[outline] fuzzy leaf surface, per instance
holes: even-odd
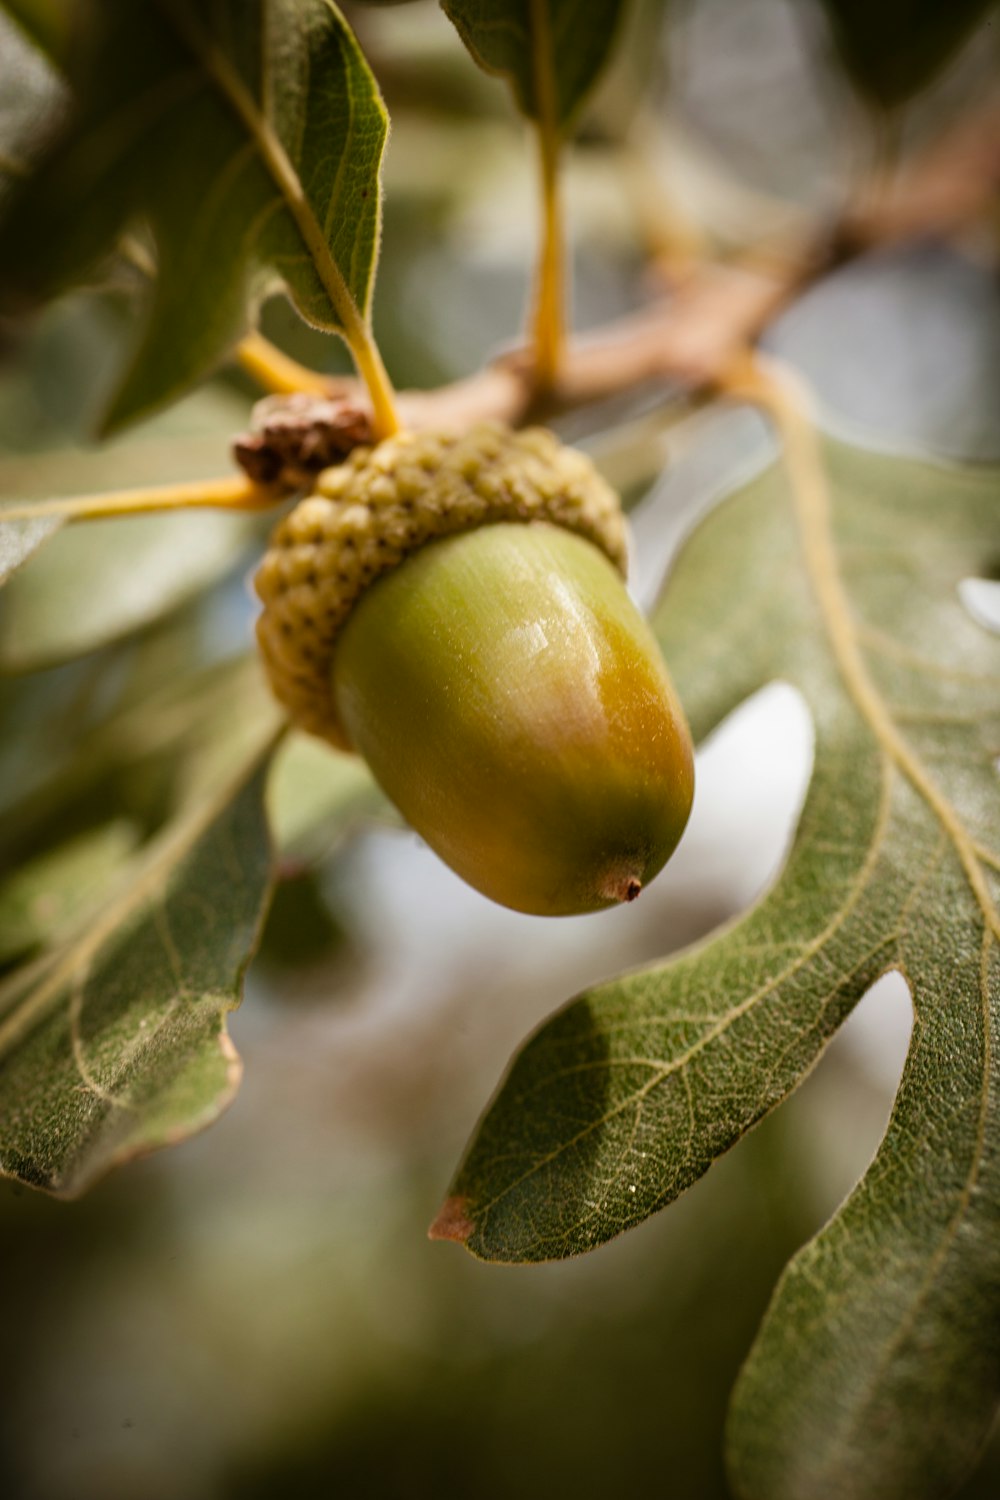
[[[485,0],[442,0],[442,8],[453,22],[470,54],[485,71],[503,76],[511,86],[519,109],[529,118],[539,120],[545,113],[545,97],[551,88],[555,125],[567,130],[610,56],[624,0],[597,0],[597,4],[579,0],[504,0],[498,5]]]
[[[11,976],[0,989],[0,1172],[59,1195],[75,1196],[113,1166],[160,1145],[176,1142],[212,1121],[231,1100],[239,1083],[240,1063],[226,1032],[225,1014],[237,1004],[270,888],[271,856],[263,803],[264,777],[277,723],[265,709],[239,736],[208,749],[176,816],[126,870],[108,901],[71,940]]]
[[[756,1499],[939,1495],[972,1464],[1000,1396],[1000,1118],[997,1107],[1000,1006],[1000,787],[994,762],[1000,745],[1000,643],[964,609],[957,590],[965,577],[992,575],[1000,549],[1000,474],[872,455],[828,441],[819,470],[831,523],[780,463],[711,513],[681,552],[656,625],[698,738],[765,683],[780,677],[799,687],[813,714],[817,744],[811,784],[784,870],[769,893],[740,923],[672,960],[585,993],[541,1029],[519,1055],[479,1128],[435,1230],[489,1260],[540,1261],[590,1250],[667,1204],[796,1086],[863,992],[887,969],[902,969],[913,991],[915,1022],[910,1054],[885,1141],[864,1180],[832,1222],[791,1264],[740,1385],[731,1428],[731,1468],[738,1494]],[[821,568],[814,561],[817,529],[832,543]]]
[[[188,0],[99,0],[86,47],[74,48],[69,82],[76,103],[68,125],[38,170],[15,197],[0,240],[0,274],[9,291],[34,300],[90,274],[130,224],[147,223],[156,243],[158,268],[140,345],[107,417],[112,427],[164,403],[209,372],[248,328],[261,298],[283,285],[307,321],[353,339],[367,326],[380,218],[379,174],[388,121],[373,78],[347,24],[330,0],[222,0],[208,7]]]

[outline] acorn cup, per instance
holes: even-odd
[[[364,756],[379,784],[416,831],[469,884],[505,906],[539,915],[581,914],[633,899],[666,862],[686,826],[693,795],[693,754],[689,732],[654,637],[624,588],[625,530],[618,499],[586,458],[538,428],[517,433],[489,424],[463,434],[407,433],[355,451],[345,463],[320,474],[316,489],[279,524],[254,582],[264,606],[257,635],[273,689],[297,725]]]

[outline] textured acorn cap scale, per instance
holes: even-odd
[[[314,494],[301,501],[277,527],[253,583],[265,607],[257,622],[257,636],[273,691],[298,726],[342,748],[352,748],[340,722],[331,689],[330,669],[338,636],[356,602],[375,581],[430,541],[497,522],[546,520],[582,535],[599,547],[624,575],[626,564],[626,532],[618,498],[585,456],[563,445],[543,428],[514,432],[495,424],[479,424],[461,435],[430,432],[403,433],[372,448],[358,447],[343,464],[320,473]]]
[[[575,914],[633,899],[672,853],[686,822],[693,793],[693,759],[687,727],[654,638],[624,588],[625,528],[617,498],[586,459],[541,430],[514,433],[491,425],[460,436],[420,433],[393,438],[322,474],[316,491],[279,524],[255,582],[265,606],[257,632],[273,688],[298,725],[364,755],[381,786],[416,830],[470,884],[504,905],[543,915]]]

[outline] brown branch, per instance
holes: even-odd
[[[905,171],[898,182],[873,200],[857,204],[845,214],[840,233],[845,254],[919,238],[946,238],[975,220],[988,206],[1000,186],[1000,101],[995,99],[960,120]]]
[[[557,385],[540,396],[531,353],[525,349],[507,353],[469,377],[434,390],[399,392],[398,409],[404,428],[463,429],[476,421],[495,420],[514,426],[550,417],[649,384],[680,384],[692,391],[713,387],[801,290],[833,267],[868,250],[918,238],[952,234],[984,212],[1000,184],[1000,104],[994,102],[958,124],[875,201],[850,207],[838,223],[790,242],[760,245],[735,261],[698,263],[669,296],[652,302],[637,313],[576,341],[568,348]],[[342,460],[354,446],[373,441],[370,411],[359,383],[339,380],[326,397],[302,395],[262,402],[255,412],[253,430],[236,441],[236,459],[254,480],[300,489],[316,471]]]
[[[700,268],[674,296],[650,304],[642,311],[571,345],[557,386],[540,397],[529,351],[508,353],[466,379],[433,390],[399,392],[398,407],[403,426],[410,429],[464,429],[478,421],[499,421],[514,427],[575,409],[650,383],[680,383],[693,390],[712,384],[729,366],[735,354],[756,339],[798,287],[799,279],[757,267],[712,265]],[[343,460],[354,446],[373,442],[370,414],[359,386],[329,397],[268,398],[255,409],[253,429],[235,440],[234,456],[250,477],[257,482],[302,488],[317,471]]]

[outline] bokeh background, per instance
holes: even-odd
[[[462,886],[407,830],[358,818],[280,888],[231,1033],[246,1065],[243,1087],[228,1114],[201,1137],[126,1168],[71,1205],[0,1183],[0,1492],[17,1500],[249,1500],[277,1495],[552,1497],[656,1492],[699,1500],[727,1496],[721,1447],[727,1396],[784,1262],[836,1207],[864,1169],[884,1128],[911,1025],[906,984],[891,975],[871,991],[800,1091],[667,1212],[583,1260],[525,1269],[491,1267],[425,1237],[464,1146],[518,1042],[579,988],[695,940],[747,907],[778,870],[809,775],[810,719],[794,691],[777,683],[737,712],[700,752],[696,811],[677,857],[635,908],[552,923],[501,911]],[[787,0],[690,0],[678,5],[638,4],[568,167],[576,320],[584,328],[632,308],[651,290],[650,246],[730,245],[836,211],[875,149],[870,118],[833,66],[820,6]],[[531,153],[502,88],[478,75],[433,4],[350,9],[394,116],[375,327],[396,383],[427,386],[465,373],[518,335],[536,230]],[[809,376],[829,425],[863,442],[972,460],[999,459],[1000,318],[995,237],[979,229],[947,245],[924,242],[861,258],[815,287],[772,328],[766,343]],[[661,394],[566,419],[563,434],[588,446],[633,504],[638,597],[653,600],[678,540],[712,499],[769,459],[770,437],[751,414],[717,407],[688,418]],[[121,298],[97,293],[57,304],[29,330],[4,330],[0,407],[5,487],[38,455],[85,436],[130,332]],[[112,645],[80,662],[0,683],[1,771],[13,778],[67,704],[86,714],[127,657]],[[128,649],[218,659],[246,648],[253,611],[243,582],[255,541],[208,597],[188,601]],[[988,26],[904,116],[902,150],[915,151],[993,84],[998,38]],[[221,377],[199,404],[160,420],[160,444],[187,423],[210,445],[243,422],[253,393],[237,375]],[[340,368],[340,354],[277,302],[265,309],[265,332],[320,368]],[[1000,1445],[962,1493],[975,1500],[1000,1494]],[[162,789],[151,782],[127,791],[153,817]],[[125,445],[118,483],[134,479],[135,452]]]

